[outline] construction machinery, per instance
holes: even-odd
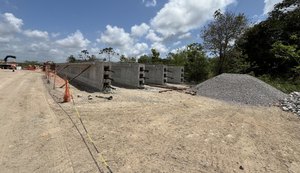
[[[16,56],[8,55],[4,58],[4,62],[1,62],[0,60],[0,68],[3,69],[12,69],[13,71],[15,70],[17,65],[15,61],[11,62],[8,62],[7,59],[9,58],[16,59]]]

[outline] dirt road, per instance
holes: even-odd
[[[49,105],[46,99],[47,96],[42,82],[40,73],[26,71],[18,71],[14,73],[7,70],[1,70],[0,73],[0,154],[0,172],[73,172],[72,164],[71,163],[68,152],[61,134],[61,129],[54,114]]]
[[[73,172],[71,162],[61,134],[61,130],[54,113],[49,106],[46,99],[46,93],[41,80],[41,74],[33,72],[18,71],[14,73],[8,70],[1,70],[0,73],[0,154],[0,172]]]
[[[275,107],[261,107],[239,106],[203,97],[192,96],[174,91],[159,93],[157,88],[148,88],[144,90],[133,90],[118,88],[112,95],[114,100],[107,100],[95,96],[110,96],[99,93],[87,93],[71,87],[76,106],[96,145],[114,172],[167,172],[177,173],[186,172],[274,172],[298,173],[300,169],[300,118],[290,113],[286,113]],[[62,110],[55,103],[46,90],[52,86],[43,84],[42,74],[28,71],[18,71],[14,73],[0,69],[0,172],[99,172],[88,150],[74,126]],[[80,125],[72,104],[68,103],[61,105],[71,116],[75,120],[75,124]],[[49,92],[56,97],[61,97],[60,88]],[[97,160],[102,169],[107,172],[99,160]],[[87,99],[90,94],[93,100]],[[92,155],[97,155],[93,149]],[[81,132],[85,131],[80,127]]]

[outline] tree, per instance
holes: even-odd
[[[89,53],[87,50],[82,50],[81,53],[83,53],[85,55],[84,60],[88,60],[90,58]]]
[[[150,64],[152,62],[151,57],[150,57],[147,55],[143,55],[139,57],[141,58],[138,59],[138,63]]]
[[[159,64],[166,63],[165,61],[167,60],[162,60],[160,57],[160,53],[155,49],[151,49],[151,54],[149,55],[142,55],[138,60],[139,63],[154,64]]]
[[[125,55],[121,55],[120,58],[120,62],[127,62],[127,57],[126,59]]]
[[[100,50],[99,54],[104,54],[108,55],[109,61],[110,63],[111,60],[111,56],[118,55],[120,54],[116,52],[115,51],[112,47],[107,47],[109,48],[105,48],[101,50]]]
[[[97,59],[98,58],[94,55],[92,55],[88,57],[88,61],[96,61]]]
[[[249,70],[253,71],[257,75],[268,74],[275,77],[288,77],[294,75],[295,71],[293,70],[298,64],[294,57],[290,55],[297,52],[299,52],[300,47],[296,45],[300,45],[300,26],[299,19],[300,13],[299,0],[285,0],[281,3],[279,3],[275,6],[274,10],[269,13],[269,17],[265,20],[247,30],[241,39],[239,46],[242,50],[244,55],[246,55],[246,59],[250,64]]]
[[[210,69],[208,59],[205,54],[205,53],[201,44],[197,43],[193,43],[193,44],[188,45],[184,50],[178,51],[175,53],[169,53],[167,59],[169,60],[169,64],[173,65],[184,66],[185,68],[185,77],[187,81],[194,82],[200,82],[207,79],[209,75]]]
[[[134,57],[128,58],[124,55],[121,55],[120,58],[120,62],[133,63],[137,62],[136,61],[136,58]]]
[[[76,62],[76,58],[72,55],[71,55],[67,58],[67,62],[72,63]]]
[[[286,45],[281,42],[282,41],[276,41],[272,46],[271,52],[274,53],[275,57],[281,60],[283,62],[281,63],[290,64],[291,69],[298,77],[300,74],[300,50],[299,50],[297,45]]]
[[[138,62],[137,61],[136,57],[131,57],[130,59],[129,57],[129,62],[136,63],[134,62]]]
[[[245,73],[249,73],[248,69],[249,69],[250,66],[249,62],[246,61],[246,55],[243,55],[242,50],[238,47],[235,44],[234,48],[230,49],[227,54],[228,58],[229,57],[225,63],[224,68],[224,72],[229,73],[240,73],[244,74]]]
[[[153,48],[152,50],[151,48],[151,53],[152,53],[151,57],[152,61],[151,59],[152,63],[156,64],[154,63],[158,63],[161,62],[160,55],[160,54],[157,50]]]
[[[183,54],[183,52],[178,50],[176,53],[174,53],[170,52],[167,56],[167,60],[168,60],[170,65],[183,66],[184,66],[187,60],[185,54]]]
[[[234,43],[236,39],[238,39],[248,26],[246,17],[242,13],[237,15],[231,12],[226,12],[223,14],[218,10],[217,10],[214,15],[214,20],[207,25],[208,26],[204,28],[202,32],[202,38],[204,42],[204,47],[209,51],[219,57],[217,71],[218,75],[219,74],[223,73],[224,69],[224,65],[228,56],[227,54],[230,49],[232,49]]]
[[[186,76],[185,76],[188,81],[192,81],[199,82],[203,81],[207,79],[209,74],[209,66],[208,61],[204,52],[203,49],[202,45],[198,43],[194,43],[189,45],[188,45],[184,53],[186,55],[187,61],[185,65],[185,70]]]

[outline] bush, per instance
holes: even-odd
[[[288,94],[294,91],[300,91],[300,79],[290,79],[276,78],[272,77],[269,75],[261,75],[263,76],[259,76],[258,78],[263,81],[280,90],[283,92]]]

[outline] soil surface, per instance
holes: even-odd
[[[76,113],[77,109],[91,137],[113,172],[233,172],[300,172],[300,119],[295,115],[281,111],[280,108],[237,105],[200,96],[194,96],[175,91],[159,93],[164,88],[148,87],[142,90],[134,90],[118,88],[109,94],[97,93],[90,93],[71,87],[75,105],[71,103],[60,104],[75,122],[86,141],[88,141]],[[64,89],[52,90],[52,83],[46,84],[42,73],[26,71],[18,71],[14,73],[0,69],[0,172],[99,172],[90,154],[96,157],[96,161],[105,173],[107,170],[90,143],[86,146],[68,117],[55,102],[61,100]],[[101,98],[113,96],[112,100]]]

